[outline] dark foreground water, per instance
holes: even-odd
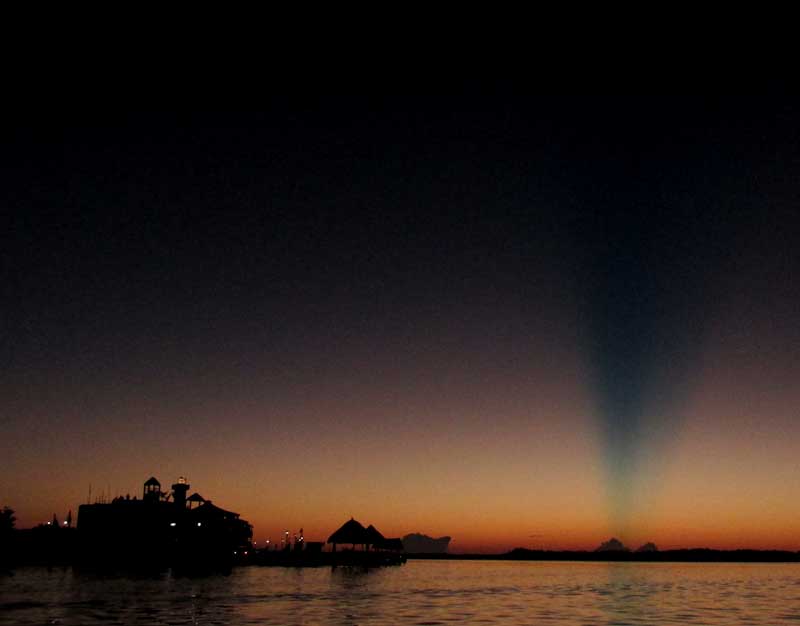
[[[411,561],[404,566],[367,571],[319,569],[238,568],[231,575],[200,578],[139,578],[123,577],[103,578],[62,569],[26,568],[0,579],[0,624],[48,624],[79,625],[106,624],[415,624],[422,625],[445,624],[631,624],[800,624],[800,564],[680,564],[452,561]]]

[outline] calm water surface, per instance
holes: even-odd
[[[404,566],[367,571],[319,569],[237,568],[231,575],[200,578],[174,578],[168,575],[152,578],[102,578],[65,569],[24,568],[0,579],[0,624],[51,624],[74,625],[111,624],[348,624],[556,624],[561,625],[630,624],[800,624],[800,564],[679,564],[450,561],[411,561]]]

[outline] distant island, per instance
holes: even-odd
[[[411,533],[402,537],[402,544],[406,554],[443,554],[447,552],[451,538],[450,536],[446,536],[435,538],[429,536],[421,533]]]
[[[593,551],[562,551],[532,550],[524,548],[516,548],[508,552],[496,554],[478,554],[428,553],[408,554],[408,559],[473,560],[543,561],[640,562],[733,562],[791,563],[800,562],[800,553],[781,550],[759,550],[745,549],[723,550],[704,548],[696,548],[669,550],[654,552],[629,552],[601,553]]]
[[[705,548],[697,548],[649,551],[551,551],[517,548],[498,557],[507,560],[549,560],[572,561],[621,561],[644,562],[800,562],[800,553],[780,550],[757,550],[747,549],[721,550]]]
[[[615,561],[650,562],[800,562],[800,552],[781,550],[760,550],[744,549],[724,550],[701,548],[659,550],[655,543],[648,541],[633,551],[618,539],[613,537],[602,543],[592,551],[548,550],[540,549],[516,548],[508,552],[495,554],[445,554],[439,553],[409,554],[407,558],[416,559],[494,560],[539,561],[592,561],[596,562]]]

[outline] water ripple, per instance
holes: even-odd
[[[151,578],[104,577],[80,575],[69,569],[55,570],[24,568],[0,582],[0,625],[59,624],[64,626],[104,624],[203,625],[228,624],[379,626],[402,623],[423,626],[458,624],[527,624],[599,626],[693,624],[715,625],[762,624],[797,624],[800,617],[800,564],[763,564],[522,563],[449,561],[412,561],[402,567],[363,572],[317,569],[241,568],[226,576],[191,579],[162,576]]]

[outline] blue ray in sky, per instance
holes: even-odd
[[[678,434],[682,419],[678,408],[688,378],[691,374],[707,316],[707,288],[708,270],[716,265],[710,244],[711,225],[691,208],[652,207],[606,212],[591,224],[591,234],[585,241],[584,291],[588,299],[586,310],[587,344],[604,450],[612,523],[623,529],[631,509],[637,480],[652,459],[643,456],[657,452]],[[658,416],[647,413],[658,405]]]

